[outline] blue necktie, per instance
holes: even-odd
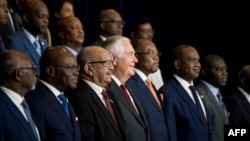
[[[65,94],[62,94],[58,95],[58,97],[61,101],[64,109],[66,113],[68,116],[69,118],[70,116],[70,115],[68,107],[68,103],[64,95]]]
[[[220,104],[224,117],[226,126],[228,123],[228,116],[226,107],[223,101],[222,97],[220,93],[220,90],[217,95],[218,100],[219,102],[219,106]]]
[[[27,117],[28,121],[28,122],[30,125],[38,141],[38,137],[37,132],[35,128],[35,124],[31,115],[29,107],[26,101],[24,99],[21,104]]]
[[[36,39],[33,43],[34,46],[38,54],[41,56],[41,47],[39,43],[39,40]]]

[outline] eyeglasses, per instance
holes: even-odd
[[[80,66],[66,66],[54,65],[50,65],[54,67],[59,67],[67,69],[69,72],[79,72],[80,68]]]
[[[114,64],[113,60],[104,60],[106,61],[101,61],[89,62],[89,64],[94,64],[99,63],[103,65],[105,67],[106,67],[110,66]]]
[[[124,26],[125,24],[125,22],[123,21],[115,20],[112,20],[108,21],[102,21],[105,23],[112,23],[119,24]]]
[[[36,71],[37,69],[38,68],[34,65],[30,66],[32,67],[19,68],[17,68],[17,70],[26,69],[31,69],[32,71]]]
[[[152,57],[158,56],[159,58],[161,55],[161,53],[159,52],[149,51],[151,52],[136,52],[136,54],[140,54],[144,55],[142,54],[148,55]]]

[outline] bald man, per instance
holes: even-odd
[[[67,100],[64,95],[64,91],[76,88],[78,80],[79,71],[79,67],[77,63],[76,58],[72,53],[63,47],[59,46],[54,46],[46,49],[42,55],[40,60],[41,72],[41,79],[38,83],[35,90],[33,92],[26,96],[26,98],[36,121],[37,121],[38,127],[42,133],[41,140],[58,141],[81,141],[80,130],[78,120],[73,109],[70,104]]]

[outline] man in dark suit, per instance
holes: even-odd
[[[227,70],[227,66],[223,58],[215,54],[208,54],[204,56],[203,56],[201,60],[201,63],[200,80],[196,87],[199,94],[203,95],[207,105],[209,112],[210,118],[214,120],[211,121],[212,126],[211,127],[213,141],[224,141],[224,125],[228,124],[228,114],[224,103],[222,99],[222,94],[221,96],[220,88],[226,86],[228,74]]]
[[[65,97],[64,95],[64,91],[76,88],[78,80],[79,71],[79,67],[77,63],[76,58],[71,52],[64,48],[60,46],[54,46],[46,49],[42,55],[40,60],[41,72],[41,79],[36,86],[36,89],[30,93],[26,95],[26,98],[34,117],[37,122],[37,126],[42,133],[41,139],[48,141],[80,141],[81,139],[79,123],[74,111],[72,107]]]
[[[250,104],[249,100],[250,96],[250,65],[246,65],[242,67],[239,72],[239,85],[238,89],[235,94],[232,95],[229,99],[229,105],[228,109],[230,114],[230,124],[236,126],[246,127],[250,128]]]
[[[25,1],[22,8],[23,27],[18,31],[8,36],[7,39],[8,48],[22,51],[28,54],[32,60],[33,64],[37,66],[38,68],[37,77],[39,78],[40,71],[39,60],[42,53],[48,46],[48,44],[46,40],[42,38],[39,34],[45,33],[48,27],[48,22],[49,24],[48,18],[49,12],[46,5],[45,5],[43,1],[39,0],[34,0],[30,1]]]
[[[116,10],[112,9],[103,9],[98,16],[98,20],[100,32],[99,38],[92,43],[92,45],[95,45],[102,46],[102,44],[109,36],[116,35],[122,35],[123,33],[123,28],[125,24],[121,16]]]
[[[24,53],[19,51],[9,50],[4,51],[0,52],[0,107],[1,114],[0,115],[0,141],[39,141],[39,133],[37,129],[35,124],[32,124],[34,128],[29,124],[31,122],[26,114],[23,106],[22,105],[23,101],[25,101],[24,96],[26,92],[34,88],[36,78],[35,73],[36,75],[36,70],[31,61],[29,57]]]
[[[0,0],[0,6],[1,4],[0,11],[0,28],[4,26],[8,21],[8,14],[9,10],[7,6],[8,4],[7,5],[7,0]],[[5,42],[5,36],[1,31],[0,36],[0,51],[3,50],[5,50],[7,48]]]
[[[120,106],[125,119],[126,126],[128,135],[128,141],[148,141],[150,140],[147,122],[144,112],[139,102],[134,95],[133,92],[126,88],[125,83],[129,78],[135,74],[134,69],[135,63],[137,63],[137,60],[135,56],[135,52],[128,38],[122,36],[114,35],[116,36],[111,36],[104,42],[103,47],[107,49],[112,55],[113,53],[113,57],[115,64],[112,76],[112,81],[108,84],[106,88],[108,93],[112,93],[117,98],[119,106]]]
[[[136,69],[135,70],[136,73],[126,81],[126,86],[133,91],[133,93],[141,104],[144,110],[148,124],[150,133],[150,140],[153,141],[167,141],[169,140],[168,133],[167,120],[165,115],[163,106],[160,98],[154,86],[154,90],[150,85],[151,81],[150,81],[149,77],[148,77],[150,73],[154,73],[158,70],[159,60],[159,53],[155,45],[151,40],[147,39],[138,39],[140,40],[135,40],[132,44],[134,48],[136,53],[136,57],[138,61],[139,62],[135,64]]]
[[[74,92],[67,95],[74,108],[79,119],[82,133],[82,139],[85,141],[126,141],[127,139],[125,132],[125,122],[122,115],[120,108],[117,101],[114,96],[110,93],[105,94],[105,87],[111,80],[111,75],[114,68],[112,55],[105,49],[99,46],[89,46],[83,48],[79,54],[77,60],[78,60],[78,64],[82,67],[79,76],[80,77],[77,88],[74,91]]]
[[[173,54],[172,58],[173,66],[174,73],[172,78],[167,81],[162,88],[158,91],[163,94],[164,100],[165,109],[168,121],[168,125],[170,130],[171,141],[211,141],[211,135],[209,114],[204,101],[199,95],[194,89],[193,84],[193,80],[197,78],[199,74],[201,66],[199,61],[200,57],[196,49],[190,45],[184,45],[186,44],[177,46],[173,50]]]

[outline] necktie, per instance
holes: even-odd
[[[220,90],[217,95],[217,96],[219,103],[220,106],[223,112],[224,117],[225,121],[225,124],[228,124],[228,117],[226,107],[223,101],[222,97],[220,93]]]
[[[133,105],[132,101],[126,89],[126,88],[125,84],[121,84],[120,86],[125,96],[129,102]]]
[[[201,104],[198,98],[195,87],[191,85],[191,86],[188,87],[190,88],[193,95],[196,103],[196,107],[197,107],[199,113],[206,122],[206,119],[202,109]]]
[[[153,87],[151,82],[150,79],[147,78],[145,81],[147,85],[147,86],[151,93],[154,98],[159,106],[161,107],[161,105],[157,95],[154,88]]]
[[[28,122],[30,125],[38,141],[38,136],[35,126],[35,124],[31,115],[31,113],[28,105],[26,101],[24,99],[21,104],[27,117],[28,121]]]
[[[33,43],[34,46],[38,54],[41,56],[41,47],[38,40],[36,39]]]
[[[2,38],[2,35],[0,33],[0,51],[3,50],[7,49],[6,48]]]
[[[116,124],[117,124],[116,118],[111,104],[110,99],[108,95],[104,89],[101,94],[103,95],[103,99],[105,103],[106,107],[110,114]]]
[[[58,95],[58,97],[61,101],[64,109],[66,113],[68,116],[69,118],[70,116],[70,115],[68,107],[68,103],[64,95],[65,94],[62,94]]]

